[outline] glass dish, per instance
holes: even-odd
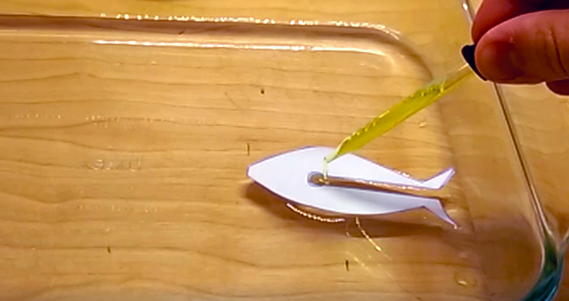
[[[358,152],[364,157],[423,179],[451,166],[458,172],[447,188],[452,198],[443,205],[460,226],[455,230],[424,211],[365,218],[321,221],[298,214],[284,201],[246,178],[246,167],[262,158],[307,145],[336,146],[345,136],[432,79],[462,65],[459,48],[468,41],[469,5],[458,1],[381,1],[357,3],[329,2],[324,8],[301,1],[294,10],[277,5],[266,9],[266,17],[239,17],[263,5],[261,0],[227,9],[204,3],[199,15],[184,5],[157,8],[155,3],[139,8],[111,6],[113,13],[91,6],[97,14],[81,13],[81,7],[62,1],[61,7],[47,5],[42,11],[27,11],[16,0],[3,4],[7,13],[0,18],[0,201],[0,300],[292,300],[548,300],[555,291],[561,267],[556,239],[552,239],[537,202],[503,103],[490,85],[474,78]],[[335,14],[349,17],[336,20]]]

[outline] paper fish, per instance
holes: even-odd
[[[338,214],[363,216],[378,215],[401,212],[416,209],[425,208],[446,222],[456,227],[456,224],[446,212],[439,199],[374,190],[350,188],[327,185],[316,186],[308,180],[312,174],[322,172],[323,158],[334,149],[326,147],[307,147],[274,156],[253,164],[248,168],[247,175],[256,182],[272,192],[298,204]],[[394,171],[358,156],[351,154],[346,154],[331,163],[328,168],[328,176],[409,186],[436,190],[442,188],[454,174],[454,170],[451,168],[425,181],[417,180],[398,172]]]

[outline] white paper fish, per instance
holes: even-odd
[[[323,158],[334,149],[326,147],[307,147],[267,158],[248,167],[247,175],[253,180],[267,189],[295,203],[338,214],[363,216],[388,214],[422,208],[427,209],[443,220],[456,227],[456,224],[445,211],[439,199],[381,191],[325,185],[319,186],[310,183],[309,178],[311,174],[322,172]],[[432,189],[440,189],[447,183],[454,174],[454,170],[451,168],[425,181],[416,180],[403,174],[389,169],[353,154],[347,154],[332,162],[329,166],[328,173],[329,177],[336,177],[378,182]]]

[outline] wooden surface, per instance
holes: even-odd
[[[250,1],[55,1],[13,0],[0,3],[3,12],[110,18],[106,23],[96,20],[49,23],[3,18],[0,39],[0,214],[0,300],[241,300],[245,299],[272,300],[516,300],[529,288],[537,275],[540,257],[532,210],[502,116],[489,86],[475,79],[360,152],[367,157],[424,179],[452,164],[459,171],[449,188],[454,197],[445,207],[462,227],[455,231],[423,211],[360,221],[370,239],[365,238],[355,220],[332,225],[303,218],[286,207],[286,203],[244,177],[247,165],[269,155],[310,144],[336,145],[345,135],[431,79],[431,73],[441,74],[459,66],[458,48],[468,41],[468,26],[459,5],[451,1]],[[545,160],[552,151],[564,152],[554,140],[566,136],[564,112],[557,110],[560,100],[541,107],[530,100],[511,103],[539,187],[553,212],[559,213],[563,181],[550,178],[552,171],[564,178],[563,167]],[[262,20],[306,20],[360,22],[384,25],[400,32],[404,40],[396,41],[375,28],[335,28],[271,27],[223,25],[210,27],[174,21],[158,26],[135,23],[158,16],[161,21],[188,16],[223,17],[253,17]],[[553,133],[550,141],[536,140],[535,127],[542,133]],[[329,51],[295,51],[298,45]],[[534,120],[554,111],[560,118]],[[265,50],[250,50],[242,45],[264,46]],[[420,57],[409,48],[420,49]]]

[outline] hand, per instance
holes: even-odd
[[[475,55],[476,64],[481,74],[489,80],[501,83],[524,83],[528,84],[546,82],[550,90],[558,94],[569,95],[569,0],[485,0],[476,14],[472,30],[472,36],[477,45]]]

